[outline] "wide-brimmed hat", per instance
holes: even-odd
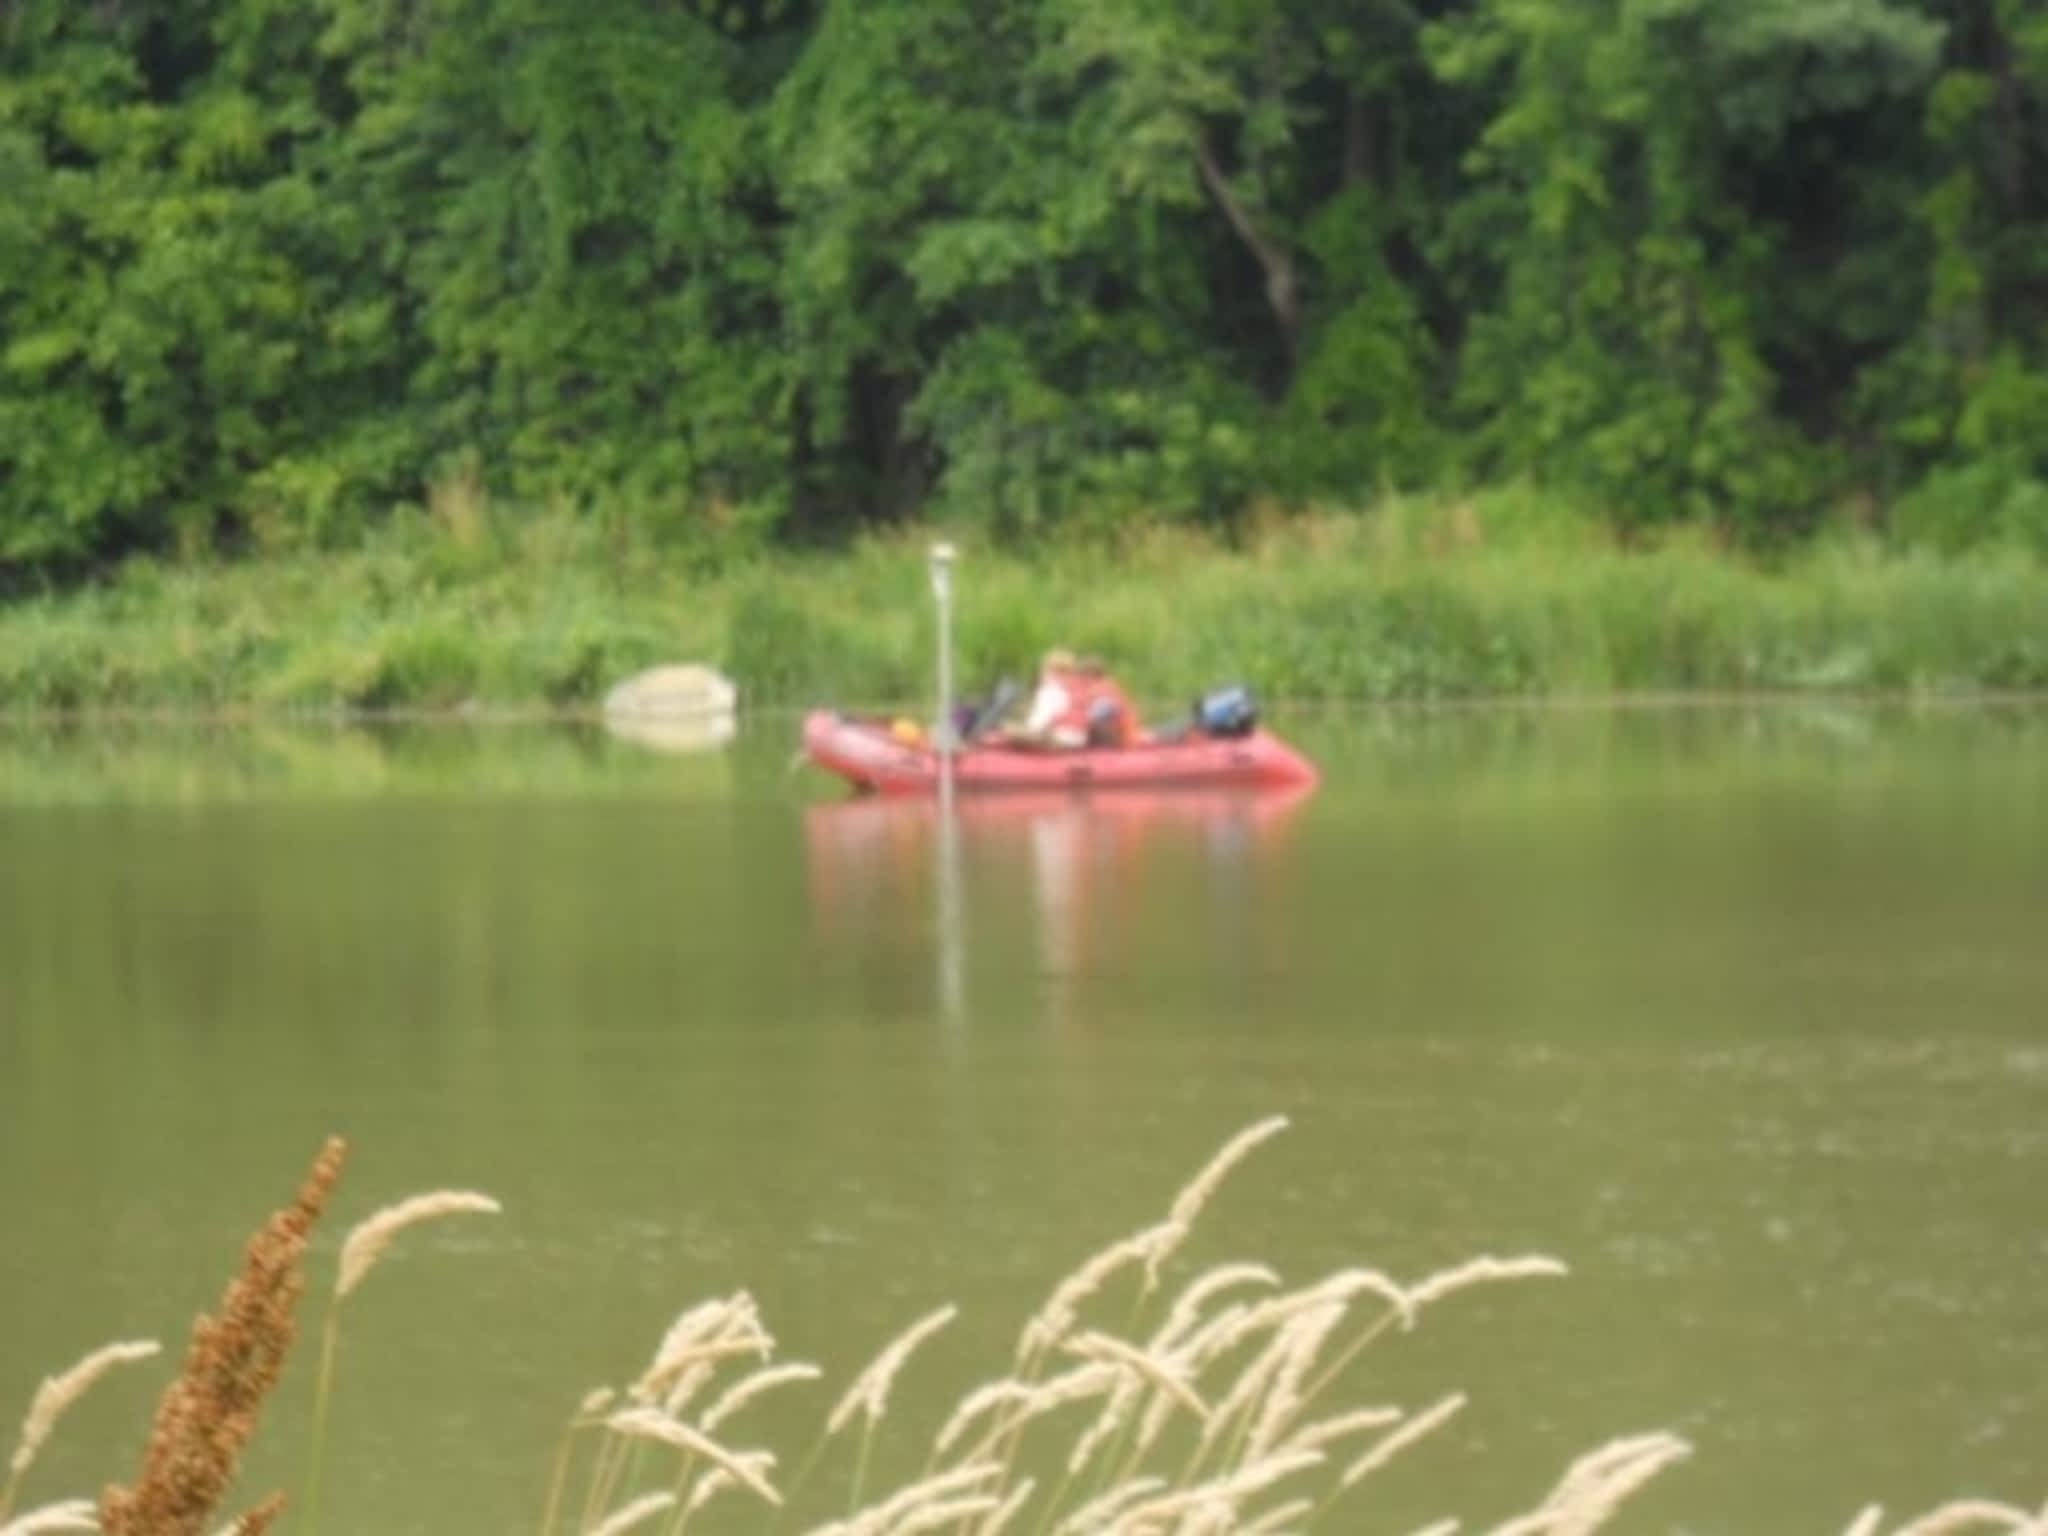
[[[1076,659],[1073,652],[1064,648],[1053,648],[1044,654],[1041,665],[1044,670],[1073,670],[1076,666]]]

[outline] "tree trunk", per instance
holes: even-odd
[[[1299,277],[1291,254],[1263,231],[1232,187],[1205,135],[1197,134],[1193,147],[1197,165],[1204,183],[1234,229],[1258,261],[1265,278],[1266,296],[1278,323],[1287,352],[1290,373],[1295,360],[1300,321]]]

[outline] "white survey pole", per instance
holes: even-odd
[[[957,744],[953,715],[954,711],[951,632],[953,587],[952,574],[956,551],[949,542],[939,542],[931,547],[928,561],[931,584],[937,610],[937,693],[938,715],[934,736],[940,756],[942,792],[950,798],[952,784],[953,757]]]
[[[950,541],[932,544],[927,561],[937,613],[937,719],[934,735],[940,762],[936,896],[938,903],[938,986],[942,1012],[948,1023],[957,1024],[964,1011],[964,967],[958,835],[954,812],[954,773],[958,736],[954,721],[952,635],[953,573],[956,551]]]

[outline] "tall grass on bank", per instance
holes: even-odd
[[[1426,1325],[1448,1301],[1473,1288],[1563,1276],[1566,1266],[1550,1256],[1484,1257],[1411,1281],[1359,1266],[1291,1285],[1266,1265],[1239,1261],[1188,1272],[1175,1259],[1221,1182],[1255,1147],[1285,1126],[1276,1117],[1233,1138],[1182,1190],[1162,1219],[1104,1247],[1054,1286],[991,1377],[933,1420],[890,1406],[896,1381],[919,1370],[926,1346],[956,1315],[950,1304],[915,1321],[851,1381],[794,1464],[733,1422],[767,1393],[815,1379],[815,1367],[776,1361],[777,1343],[748,1292],[710,1299],[681,1312],[632,1379],[582,1398],[548,1474],[539,1526],[542,1536],[565,1529],[592,1536],[660,1527],[670,1536],[715,1529],[834,1536],[1257,1536],[1357,1529],[1381,1470],[1427,1443],[1467,1405],[1463,1391],[1404,1406],[1360,1397],[1359,1359],[1377,1337]],[[186,1536],[226,1497],[236,1460],[292,1335],[289,1319],[305,1237],[339,1171],[342,1147],[331,1141],[299,1199],[257,1235],[217,1324],[203,1321],[185,1370],[165,1398],[137,1488],[45,1505],[0,1527],[0,1536],[95,1529]],[[1643,1488],[1693,1452],[1679,1436],[1655,1431],[1618,1437],[1578,1458],[1528,1510],[1491,1527],[1491,1536],[1585,1536],[1606,1526]],[[457,1192],[402,1201],[359,1224],[344,1247],[335,1300],[360,1280],[398,1231],[431,1217],[497,1208],[485,1198]],[[2048,1536],[2048,1513],[1972,1498],[1893,1527],[1892,1536],[1988,1531]],[[15,1464],[22,1471],[54,1422],[49,1403],[137,1350],[99,1353],[37,1395]],[[879,1435],[920,1453],[908,1478],[871,1494],[870,1454]],[[227,1529],[253,1536],[279,1517],[276,1495]],[[1884,1512],[1872,1506],[1854,1517],[1848,1536],[1883,1536]],[[1425,1527],[1428,1536],[1450,1536],[1464,1527],[1451,1516]],[[580,1464],[581,1498],[563,1496]]]
[[[1625,550],[1591,523],[1525,492],[1461,501],[1388,502],[1368,512],[1274,519],[1232,543],[1167,529],[1015,553],[968,543],[961,568],[957,639],[968,682],[1024,671],[1055,642],[1103,654],[1146,699],[1173,705],[1224,679],[1246,679],[1274,698],[1296,700],[1428,699],[1702,689],[1947,692],[2048,688],[2048,564],[2017,549],[1942,556],[1837,533],[1768,565],[1693,537]],[[279,711],[591,705],[615,679],[658,660],[705,659],[730,672],[748,705],[918,701],[929,695],[932,638],[921,534],[909,531],[830,554],[769,553],[729,567],[683,560],[654,545],[622,547],[572,519],[482,507],[457,535],[436,521],[400,521],[351,551],[275,554],[226,565],[132,565],[101,587],[0,606],[0,709],[174,708]]]

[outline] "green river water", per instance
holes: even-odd
[[[1307,799],[969,803],[948,832],[927,807],[853,803],[787,765],[795,720],[755,720],[725,749],[681,758],[570,726],[0,729],[0,1437],[44,1375],[111,1337],[181,1339],[329,1130],[348,1135],[354,1155],[315,1254],[316,1310],[347,1223],[422,1187],[487,1189],[506,1209],[405,1238],[347,1308],[327,1458],[326,1533],[533,1531],[559,1424],[585,1389],[631,1375],[684,1303],[748,1286],[789,1357],[820,1361],[831,1379],[756,1423],[793,1460],[815,1415],[889,1334],[946,1300],[963,1312],[903,1379],[875,1455],[878,1475],[916,1464],[910,1444],[962,1387],[993,1373],[1048,1284],[1100,1244],[1148,1221],[1229,1133],[1275,1111],[1294,1124],[1240,1171],[1205,1216],[1187,1260],[1261,1257],[1297,1281],[1352,1263],[1412,1276],[1478,1253],[1556,1253],[1572,1277],[1469,1294],[1375,1349],[1353,1398],[1415,1404],[1460,1388],[1465,1414],[1315,1529],[1397,1535],[1442,1514],[1477,1528],[1536,1501],[1571,1457],[1614,1434],[1669,1427],[1697,1446],[1615,1529],[1696,1533],[1839,1533],[1866,1500],[1907,1512],[1961,1493],[2048,1497],[2048,710],[2038,708],[1760,705],[1377,714],[1282,720],[1327,772]],[[28,1482],[29,1501],[91,1491],[133,1467],[166,1360],[112,1378],[60,1431]],[[312,1382],[303,1345],[258,1439],[245,1489],[301,1488]]]

